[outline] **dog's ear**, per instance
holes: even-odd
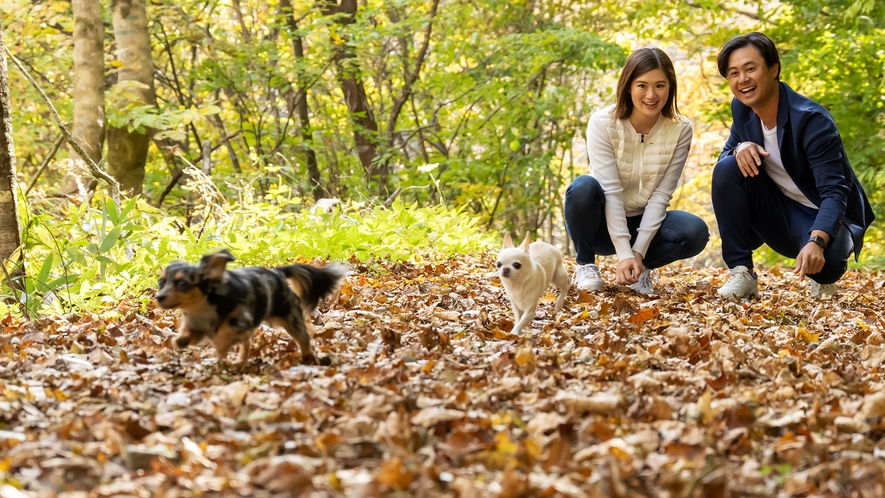
[[[522,244],[522,248],[525,252],[529,252],[531,240],[530,242],[530,234],[527,232],[524,240]]]
[[[514,246],[509,231],[508,230],[505,234],[503,245],[502,249],[513,248]]]
[[[220,251],[212,254],[203,255],[199,266],[203,274],[203,279],[214,280],[221,280],[222,278],[228,262],[235,260],[235,258],[226,248]]]

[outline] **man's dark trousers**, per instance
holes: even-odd
[[[728,267],[742,266],[753,268],[752,251],[764,243],[777,253],[790,258],[796,258],[810,238],[810,229],[817,215],[817,210],[806,206],[786,196],[772,179],[765,173],[764,166],[759,168],[759,174],[754,177],[744,177],[737,164],[735,156],[727,156],[714,167],[712,183],[712,202],[722,241],[723,259]],[[821,284],[829,284],[838,281],[847,270],[847,262],[853,249],[853,242],[849,230],[843,226],[838,232],[834,240],[830,240],[824,253],[825,265],[819,273],[807,276]]]

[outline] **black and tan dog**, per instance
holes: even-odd
[[[203,257],[198,265],[175,261],[162,272],[155,301],[163,308],[182,310],[182,321],[173,343],[180,348],[198,344],[207,338],[214,342],[220,363],[224,361],[233,344],[240,344],[240,360],[244,365],[249,356],[251,335],[262,322],[285,329],[301,348],[303,364],[316,364],[317,360],[312,351],[304,317],[315,309],[319,301],[334,291],[346,273],[344,266],[331,264],[321,268],[297,264],[274,268],[250,267],[227,270],[225,265],[236,258],[226,249]]]

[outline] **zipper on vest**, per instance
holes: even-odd
[[[638,172],[638,192],[641,194],[643,187],[644,182],[643,179],[643,170],[642,166],[644,166],[644,147],[642,147],[637,151],[639,159],[640,157]],[[641,140],[641,144],[644,144],[644,134],[640,134]]]

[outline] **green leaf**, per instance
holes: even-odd
[[[65,285],[75,282],[77,277],[76,275],[68,275],[66,276],[60,277],[46,284],[47,290],[53,291]]]
[[[98,253],[103,254],[107,252],[112,248],[113,248],[120,236],[121,232],[121,227],[116,226],[105,236],[98,248]]]
[[[50,273],[54,262],[54,253],[49,253],[45,259],[36,279],[37,283],[44,287],[49,278]]]
[[[105,208],[109,218],[111,222],[115,225],[119,224],[119,220],[120,216],[116,205],[112,199],[108,198],[105,203]]]

